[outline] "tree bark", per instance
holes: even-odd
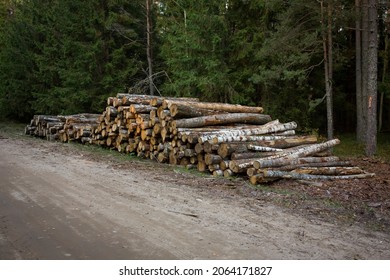
[[[356,119],[357,122],[356,131],[357,140],[360,142],[364,142],[363,108],[362,101],[363,101],[362,92],[362,29],[362,17],[361,0],[355,0],[356,19],[355,23],[356,27],[355,34],[356,63],[355,67],[356,73]]]
[[[327,149],[331,148],[340,143],[339,139],[334,139],[323,143],[310,145],[302,148],[296,149],[288,153],[282,154],[275,158],[265,158],[256,160],[253,165],[256,169],[271,167],[288,165],[292,163],[296,159],[309,156]]]
[[[258,176],[268,178],[281,178],[288,179],[309,180],[337,180],[348,179],[365,178],[369,178],[375,176],[375,174],[371,173],[365,173],[349,175],[320,175],[302,174],[294,172],[281,171],[275,170],[265,170],[260,173],[260,174],[254,176]]]
[[[333,139],[333,94],[332,81],[333,69],[332,40],[332,1],[330,0],[327,7],[327,24],[325,18],[325,12],[324,1],[321,1],[321,19],[323,31],[322,33],[323,47],[324,67],[325,85],[326,97],[327,119],[327,130],[328,140]]]
[[[206,102],[176,101],[167,100],[163,102],[163,107],[165,102],[168,108],[174,104],[180,104],[195,108],[205,109],[210,110],[222,111],[230,113],[255,113],[259,114],[263,113],[263,108],[261,107],[244,106],[235,104],[219,103]]]
[[[297,124],[294,122],[289,122],[291,123],[280,124],[269,126],[267,125],[250,128],[237,130],[231,130],[223,132],[216,134],[210,134],[197,138],[200,143],[211,140],[218,143],[224,138],[242,136],[247,136],[260,135],[281,132],[297,128]],[[219,138],[216,141],[215,138]]]
[[[223,114],[206,116],[194,118],[176,120],[172,122],[172,126],[175,130],[175,128],[192,128],[208,126],[217,125],[229,124],[236,123],[259,124],[264,124],[271,121],[271,117],[268,115],[248,113],[231,113],[229,114]]]
[[[148,69],[149,89],[149,93],[152,97],[154,94],[153,71],[152,52],[152,29],[151,16],[152,18],[151,11],[151,0],[146,0],[146,10],[147,30],[147,43],[146,50],[148,65]]]
[[[286,135],[273,135],[253,136],[242,136],[222,137],[217,137],[211,140],[210,141],[214,144],[224,143],[231,142],[241,142],[262,141],[268,141],[281,139],[285,139],[287,137],[285,136],[290,136],[295,135],[295,131],[293,130],[288,130],[290,131],[286,131]]]
[[[367,156],[372,156],[376,153],[377,145],[377,81],[378,39],[378,25],[377,21],[378,13],[377,9],[378,9],[376,0],[369,0],[369,26],[369,34],[368,57],[368,69],[367,92],[368,94],[366,102],[367,112],[367,136],[366,143],[365,152]]]
[[[189,118],[205,116],[220,114],[224,113],[226,112],[221,111],[211,110],[207,109],[197,108],[178,103],[176,103],[171,105],[169,109],[170,111],[171,116],[177,118]]]
[[[368,0],[361,0],[361,4],[362,32],[361,37],[362,43],[361,51],[362,59],[361,57],[362,63],[362,68],[361,66],[362,74],[362,81],[361,106],[362,113],[361,118],[361,122],[362,124],[361,131],[357,131],[362,134],[357,135],[358,140],[366,145],[367,141],[367,119],[368,107],[367,109],[368,101],[367,103],[368,95],[368,63],[369,41],[369,21],[368,4]]]

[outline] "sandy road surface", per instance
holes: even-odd
[[[388,234],[367,231],[356,227],[342,227],[298,216],[273,205],[249,198],[223,195],[201,186],[210,178],[203,178],[188,174],[186,179],[173,180],[177,174],[170,169],[165,169],[151,163],[133,162],[129,168],[117,168],[111,163],[88,156],[88,151],[73,151],[72,146],[26,138],[10,139],[0,137],[0,259],[355,259],[390,259],[390,239]]]

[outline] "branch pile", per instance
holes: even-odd
[[[106,110],[100,115],[85,114],[68,116],[35,116],[30,125],[26,127],[26,134],[45,137],[49,140],[76,141],[103,146],[127,153],[133,153],[140,157],[153,159],[159,162],[185,166],[187,169],[196,168],[202,172],[208,171],[217,176],[247,175],[252,184],[268,182],[283,178],[305,180],[325,180],[363,178],[375,176],[329,154],[329,150],[341,141],[335,139],[320,144],[315,135],[297,136],[295,130],[298,125],[294,122],[282,123],[263,113],[263,108],[220,103],[201,102],[193,98],[167,98],[143,95],[119,94],[115,97],[108,97]]]

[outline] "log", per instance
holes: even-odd
[[[175,101],[166,100],[165,99],[164,104],[165,102],[168,108],[174,104],[180,104],[195,108],[196,108],[221,111],[232,113],[255,113],[259,114],[263,113],[263,108],[261,107],[257,107],[245,106],[233,104],[219,103],[203,102],[199,102]]]
[[[220,176],[224,176],[224,171],[220,170],[214,170],[213,172],[213,176],[217,177]]]
[[[231,169],[227,169],[225,170],[224,171],[224,177],[227,178],[228,178],[234,175],[233,171],[229,170]]]
[[[284,166],[277,168],[278,170],[287,171],[296,170],[294,169],[309,167],[328,167],[345,166],[343,167],[351,166],[351,163],[348,161],[330,161],[328,162],[317,162],[298,164],[299,163]]]
[[[223,158],[226,158],[235,152],[237,153],[248,152],[248,149],[246,144],[240,143],[224,143],[220,145],[219,146],[217,153]]]
[[[303,174],[320,175],[346,175],[361,174],[365,172],[360,168],[358,167],[343,167],[339,166],[335,167],[336,166],[333,166],[329,167],[300,167],[296,169],[295,169],[291,172]]]
[[[153,97],[150,103],[151,106],[163,106],[164,108],[164,101],[181,101],[179,102],[185,101],[194,102],[198,102],[199,100],[198,98],[182,97]],[[167,104],[165,104],[165,108],[168,108]]]
[[[176,104],[172,104],[169,108],[169,109],[171,116],[177,118],[175,119],[182,118],[191,118],[205,116],[220,114],[226,113],[222,111],[211,110],[198,108],[178,103]]]
[[[272,147],[276,149],[283,149],[293,147],[310,144],[316,144],[318,140],[316,136],[314,135],[310,135],[308,136],[304,136],[288,137],[272,140],[267,140],[259,141],[257,142],[259,146],[268,147]],[[247,147],[252,150],[256,150],[255,145],[252,145],[252,148]],[[263,149],[258,147],[259,150],[256,151],[260,151]],[[264,150],[262,151],[266,151],[266,149]]]
[[[369,178],[373,177],[376,175],[373,173],[366,173],[347,175],[318,175],[304,174],[293,172],[282,171],[276,170],[266,170],[262,172],[260,172],[262,173],[254,176],[262,176],[265,178],[282,178],[287,179],[310,180],[340,180],[355,179],[360,178],[358,179]]]
[[[231,114],[225,114],[206,116],[194,118],[176,120],[172,122],[173,128],[191,128],[209,126],[214,125],[229,124],[236,123],[259,124],[264,124],[272,120],[269,115],[258,114],[244,113],[233,113]]]
[[[255,144],[250,144],[246,147],[250,150],[261,152],[280,152],[284,150],[282,149],[274,148],[270,147],[254,145]]]
[[[255,160],[253,166],[258,169],[262,168],[280,166],[289,165],[295,159],[308,156],[322,151],[331,148],[340,143],[340,140],[334,139],[323,143],[310,145],[302,148],[296,149],[290,152],[281,154],[276,158],[269,158],[271,157]]]
[[[273,152],[241,152],[243,153],[237,152],[239,153],[233,152],[230,156],[231,160],[237,160],[255,158],[262,158],[272,156],[278,153]]]
[[[150,105],[150,103],[153,98],[153,96],[148,95],[144,95],[126,94],[117,94],[117,98],[120,98],[122,102],[122,105],[127,106],[132,105],[130,104],[135,104]]]
[[[268,141],[272,140],[283,139],[287,136],[295,135],[295,131],[293,130],[290,130],[286,131],[288,135],[272,135],[252,136],[234,136],[222,138],[223,137],[216,137],[211,140],[208,141],[214,143],[212,144],[217,144],[231,142],[245,142],[264,141]]]
[[[254,159],[246,159],[242,160],[231,160],[229,163],[229,169],[233,171],[235,173],[244,173],[248,170],[247,169],[252,167],[253,165]]]
[[[149,105],[135,104],[131,104],[130,107],[130,112],[134,114],[138,114],[143,113],[143,114],[148,113],[149,115],[149,120],[150,118],[150,112],[154,110],[157,110],[157,108]]]
[[[222,160],[221,156],[213,154],[206,154],[204,158],[205,159],[205,163],[208,165],[212,165],[216,164],[220,165],[219,164]]]
[[[213,142],[217,141],[217,143],[225,142],[223,140],[229,137],[244,136],[258,135],[274,133],[289,130],[296,129],[298,125],[294,122],[288,122],[290,123],[272,125],[272,126],[267,125],[255,127],[253,128],[243,129],[231,130],[216,134],[210,134],[203,136],[199,137],[198,140],[200,143],[204,143],[206,141],[212,140]],[[220,139],[213,140],[218,137]]]

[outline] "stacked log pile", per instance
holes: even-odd
[[[59,139],[59,131],[62,130],[65,122],[65,119],[59,116],[39,115],[34,115],[34,116],[29,125],[26,126],[25,130],[25,134],[40,137],[44,137],[48,140],[55,140]]]
[[[122,152],[133,153],[140,157],[153,159],[159,162],[185,166],[187,168],[196,168],[202,172],[210,172],[216,176],[224,176],[241,175],[248,176],[251,183],[256,184],[286,178],[304,180],[317,180],[363,178],[374,176],[348,163],[330,155],[329,150],[340,142],[336,139],[319,144],[315,135],[297,136],[295,130],[298,125],[294,122],[282,123],[263,113],[263,108],[220,103],[209,103],[190,98],[166,98],[143,95],[119,94],[117,96],[108,98],[106,110],[100,115],[50,116],[35,116],[30,125],[26,129],[26,133],[40,136],[59,135],[53,138],[63,141],[77,140],[83,143],[89,143],[107,147]],[[45,134],[40,130],[45,126]]]
[[[51,141],[58,140],[63,142],[67,142],[76,140],[83,143],[88,142],[90,137],[92,136],[93,128],[97,125],[98,115],[94,114],[76,114],[78,115],[57,116],[39,115],[35,115],[31,121],[29,125],[26,126],[25,130],[25,134],[39,137],[43,137]]]
[[[65,120],[64,125],[62,129],[58,131],[58,137],[60,141],[64,142],[68,142],[75,141],[83,143],[90,143],[91,141],[94,129],[97,127],[99,114],[77,114],[79,115],[59,116]]]

